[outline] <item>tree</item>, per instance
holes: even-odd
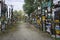
[[[12,13],[14,13],[14,17],[16,17],[20,20],[23,19],[24,13],[24,11],[20,10],[18,11],[16,10]]]
[[[34,12],[38,7],[38,5],[39,7],[42,0],[24,0],[25,2],[25,4],[23,6],[24,11],[28,14],[29,17],[30,13]]]
[[[25,0],[25,4],[23,6],[24,11],[25,11],[29,16],[30,14],[31,13],[35,10],[34,5],[34,0]]]

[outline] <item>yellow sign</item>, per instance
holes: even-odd
[[[55,20],[55,22],[59,22],[59,20]]]
[[[41,23],[42,22],[38,19],[37,18],[37,22],[40,26]]]
[[[43,22],[45,20],[45,16],[42,16]]]
[[[56,34],[60,34],[60,30],[56,30]]]

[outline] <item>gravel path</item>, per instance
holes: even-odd
[[[9,33],[5,35],[0,37],[0,40],[52,40],[52,39],[43,33],[39,32],[36,28],[35,29],[33,25],[27,23],[21,22],[19,26],[18,27],[17,31]]]

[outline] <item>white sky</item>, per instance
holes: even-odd
[[[23,8],[24,0],[5,0],[6,4],[11,5],[11,3],[14,7],[14,10],[23,10]],[[55,5],[57,2],[58,1],[60,0],[54,0]]]
[[[5,0],[6,4],[11,5],[12,4],[14,8],[14,10],[23,10],[23,8],[24,0]]]

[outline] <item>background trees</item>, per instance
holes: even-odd
[[[29,17],[30,13],[31,13],[37,9],[38,7],[38,5],[39,7],[42,0],[25,0],[25,5],[24,3],[23,8],[25,12],[26,13],[27,13]]]
[[[25,15],[24,11],[20,10],[19,11],[15,10],[13,13],[14,13],[14,17],[17,18],[19,19],[17,20],[21,20],[24,19],[24,15]]]
[[[25,4],[23,6],[24,11],[28,14],[29,17],[30,13],[32,13],[35,9],[36,5],[35,4],[35,0],[25,0]]]

